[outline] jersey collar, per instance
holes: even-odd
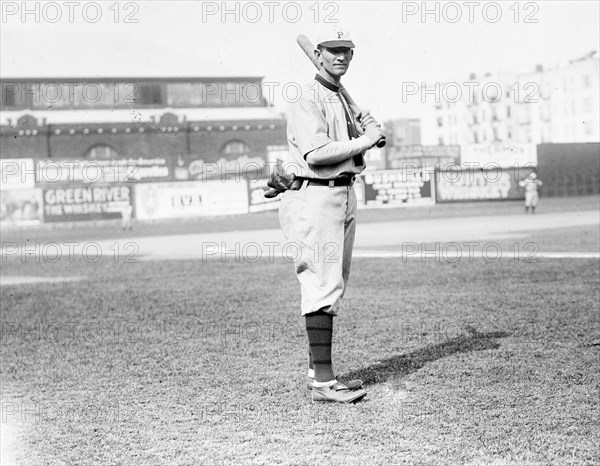
[[[318,74],[315,75],[315,80],[325,87],[326,88],[336,93],[340,91],[341,87],[338,86],[328,81]]]

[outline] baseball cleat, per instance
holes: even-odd
[[[351,390],[346,386],[334,380],[330,385],[322,387],[312,387],[312,402],[329,402],[350,403],[354,403],[364,398],[367,393],[365,390]]]
[[[363,381],[359,379],[354,379],[356,380],[351,380],[344,384],[349,390],[356,390],[362,387],[363,383]],[[307,388],[308,390],[312,390],[314,385],[314,378],[308,376],[307,381]]]

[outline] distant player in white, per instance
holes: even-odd
[[[121,226],[123,231],[131,230],[132,228],[132,216],[133,208],[131,204],[126,205],[121,211]]]
[[[534,214],[539,199],[538,188],[543,184],[541,180],[539,180],[536,173],[532,172],[529,176],[519,183],[519,187],[520,186],[525,188],[525,213],[528,214],[531,210],[531,214]]]

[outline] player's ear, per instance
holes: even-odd
[[[354,55],[354,49],[351,49],[350,58],[349,60],[352,60]]]
[[[322,55],[321,50],[317,49],[315,49],[313,53],[318,62],[322,65]]]

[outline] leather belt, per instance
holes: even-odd
[[[307,181],[307,186],[313,185],[320,186],[336,187],[345,186],[352,186],[355,180],[355,176],[343,176],[338,178],[332,179],[322,179],[306,178],[302,178],[302,182]]]

